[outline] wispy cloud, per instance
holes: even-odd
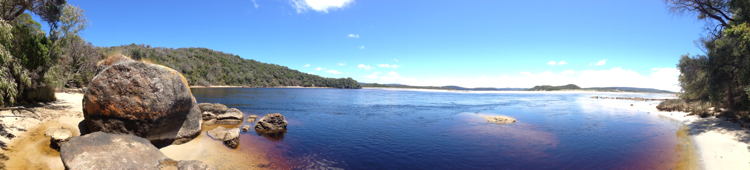
[[[339,66],[345,66],[347,64],[343,63],[338,63]]]
[[[319,12],[328,13],[329,10],[336,9],[340,9],[344,8],[355,1],[351,0],[291,0],[290,5],[297,10],[297,13],[303,13],[310,9]]]
[[[398,69],[396,68],[401,67],[401,65],[397,65],[393,64],[395,65],[391,65],[391,68]]]
[[[364,68],[365,70],[369,70],[373,68],[369,65],[360,64],[356,67],[360,68]]]
[[[370,79],[376,79],[379,77],[377,76],[383,73],[380,72],[375,72],[372,74],[364,76],[365,78]]]
[[[364,46],[360,46],[359,49],[364,49],[365,47]]]
[[[551,61],[546,64],[550,65],[554,65],[557,63],[555,61]]]
[[[377,64],[378,67],[392,67],[388,64]]]
[[[307,64],[302,67],[310,67],[310,64]]]
[[[395,63],[396,62],[398,62],[400,61],[394,58]]]
[[[341,72],[334,70],[329,70],[325,72],[328,72],[326,73],[339,74],[343,74]]]
[[[325,68],[319,67],[314,70],[320,71],[321,70],[327,70]]]
[[[564,61],[563,61],[561,61],[556,64],[558,65],[564,65],[568,63]]]
[[[348,38],[359,38],[359,35],[357,34],[350,34],[349,33]]]
[[[256,0],[250,0],[253,2],[254,8],[256,8],[256,10],[259,6],[256,2]]]
[[[606,60],[602,60],[598,61],[599,62],[592,64],[595,65],[605,65]]]

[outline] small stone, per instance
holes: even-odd
[[[242,128],[242,132],[247,132],[250,128],[251,130],[251,126],[247,125],[244,125]]]
[[[256,121],[258,117],[258,115],[249,115],[247,118],[246,123],[252,123]]]
[[[239,138],[240,134],[239,133],[240,129],[239,128],[227,129],[221,126],[207,132],[208,136],[216,140],[223,141],[226,146],[233,148],[237,148],[239,144]]]
[[[54,149],[59,151],[61,146],[70,139],[73,135],[71,131],[65,128],[61,127],[56,127],[52,128],[49,128],[45,133],[45,137],[50,137],[50,147]]]

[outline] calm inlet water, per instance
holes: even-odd
[[[287,134],[279,136],[260,136],[253,132],[242,134],[240,148],[235,152],[269,152],[266,157],[275,161],[271,163],[255,166],[277,168],[285,167],[297,169],[312,168],[373,169],[609,169],[680,169],[698,166],[688,128],[681,123],[662,117],[627,107],[636,101],[591,99],[592,95],[634,97],[665,98],[669,96],[654,94],[507,93],[475,93],[404,91],[373,89],[349,90],[333,89],[253,88],[219,88],[215,89],[191,89],[199,103],[219,103],[242,110],[246,115],[255,114],[262,116],[268,113],[282,113],[289,122]],[[517,118],[517,123],[503,125],[488,123],[479,115],[503,115]]]

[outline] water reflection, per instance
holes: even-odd
[[[255,132],[259,135],[257,136],[261,136],[268,140],[278,142],[282,141],[286,133],[286,130],[282,130],[284,131],[280,131],[272,133],[267,133]]]
[[[283,162],[269,165],[299,169],[436,169],[496,169],[500,167],[512,169],[667,169],[695,167],[696,161],[690,155],[692,143],[681,123],[662,119],[655,115],[621,106],[633,101],[589,99],[591,95],[607,96],[602,94],[515,93],[462,93],[399,91],[367,89],[358,90],[322,89],[192,89],[198,102],[222,103],[240,109],[246,114],[282,113],[287,119],[289,130],[285,133],[269,135],[254,133],[243,133],[239,151],[251,153],[262,152],[268,155],[267,160]],[[518,122],[511,124],[489,124],[479,114],[491,116],[500,115],[516,118]],[[622,97],[642,97],[659,98],[658,95],[627,94]]]

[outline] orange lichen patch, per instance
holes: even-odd
[[[128,57],[120,54],[115,54],[117,55],[112,55],[98,62],[97,61],[97,66],[100,66],[104,64],[107,65],[111,65],[116,62],[124,60],[133,60]]]

